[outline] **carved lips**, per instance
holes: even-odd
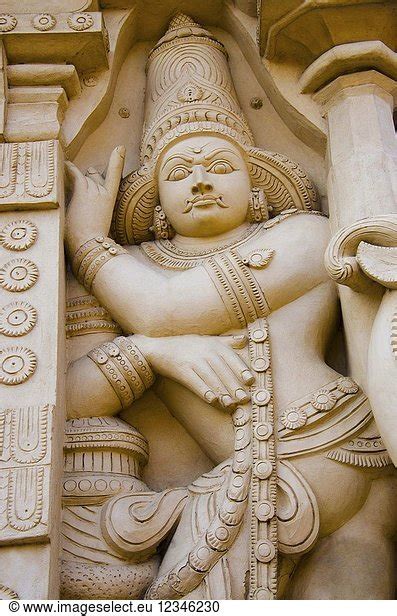
[[[194,208],[204,208],[209,207],[213,205],[217,205],[222,208],[227,208],[230,206],[223,202],[221,194],[218,196],[210,194],[204,194],[202,195],[197,195],[191,199],[186,199],[186,205],[183,213],[188,213]]]

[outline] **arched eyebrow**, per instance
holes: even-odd
[[[193,163],[194,159],[184,154],[178,153],[171,156],[162,164],[161,169],[163,169],[167,164],[173,160],[178,159],[188,163]]]
[[[236,152],[230,149],[226,148],[220,148],[216,150],[215,150],[204,156],[205,161],[206,160],[210,160],[219,155],[219,154],[226,153],[234,155],[236,157],[238,156]]]

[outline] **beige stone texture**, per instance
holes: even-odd
[[[391,599],[395,598],[397,420],[394,412],[397,384],[397,149],[393,118],[396,96],[396,3],[383,1],[328,2],[225,0],[106,0],[32,0],[22,3],[0,1],[0,549],[0,599]]]

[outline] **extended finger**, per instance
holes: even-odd
[[[113,151],[110,157],[107,173],[106,174],[105,185],[109,193],[115,198],[116,198],[120,183],[124,165],[125,155],[125,146],[117,146]]]

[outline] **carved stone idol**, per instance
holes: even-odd
[[[376,502],[388,497],[390,459],[375,428],[368,399],[354,380],[335,371],[325,363],[325,353],[336,324],[337,304],[335,289],[323,266],[323,255],[329,239],[328,221],[316,211],[316,192],[304,172],[285,157],[255,148],[232,84],[224,46],[187,16],[177,15],[148,58],[145,128],[141,148],[141,167],[122,181],[113,216],[112,239],[106,238],[124,152],[116,149],[110,161],[104,188],[92,176],[84,187],[79,170],[70,166],[75,188],[68,215],[68,247],[76,277],[113,316],[126,335],[101,345],[70,366],[70,387],[84,377],[86,390],[70,396],[69,414],[82,416],[88,413],[87,397],[97,391],[95,410],[110,414],[128,406],[156,381],[156,393],[214,464],[214,470],[192,481],[180,520],[154,581],[146,592],[146,598],[246,598],[255,599],[383,596],[361,538],[364,530],[370,544],[387,546],[389,535],[383,530],[395,517],[391,510],[377,511]],[[134,496],[116,496],[106,515],[117,543],[134,552],[128,510]],[[100,200],[103,208],[93,221],[93,212]],[[351,574],[343,578],[342,572],[348,565]]]
[[[395,591],[395,538],[397,534],[397,379],[397,233],[396,144],[392,118],[397,62],[392,40],[392,2],[298,3],[292,9],[275,0],[255,4],[249,0],[189,2],[194,18],[180,12],[181,2],[145,0],[145,11],[126,0],[110,3],[56,0],[52,13],[30,14],[41,0],[35,0],[14,16],[10,10],[0,20],[0,227],[0,598],[261,600],[288,599],[393,599]]]

